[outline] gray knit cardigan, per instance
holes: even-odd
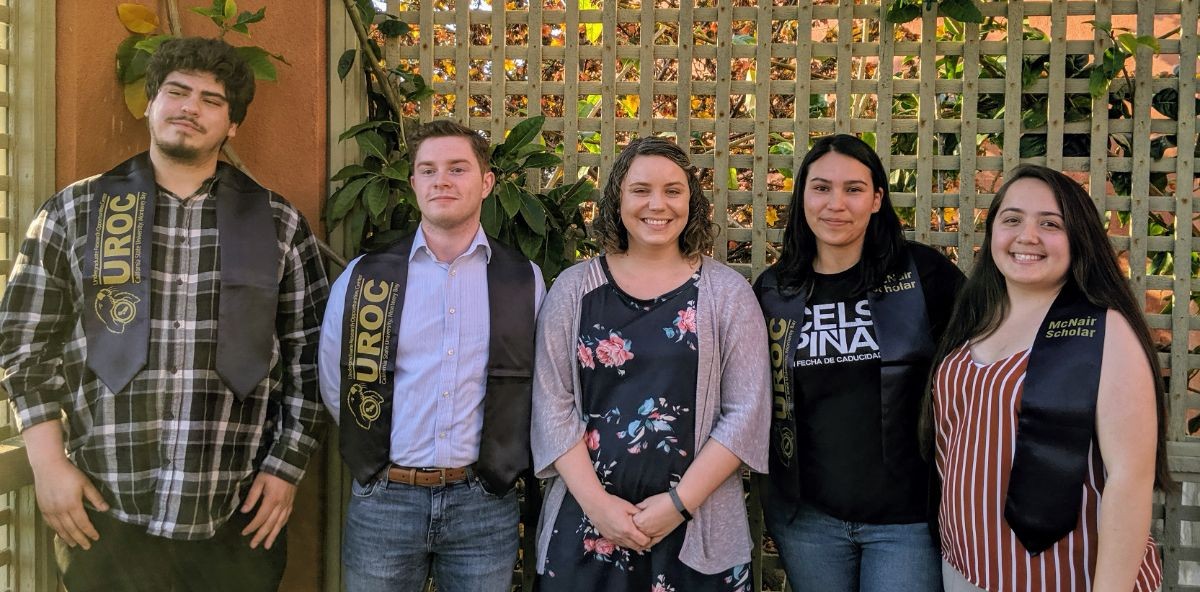
[[[710,437],[720,442],[753,471],[767,472],[770,413],[770,382],[767,338],[764,319],[748,282],[737,272],[709,257],[703,259],[697,304],[698,366],[696,401],[695,450],[697,454]],[[550,480],[538,527],[537,572],[544,573],[549,540],[567,488],[558,475],[552,463],[583,439],[586,423],[582,410],[576,348],[579,331],[580,305],[583,296],[607,282],[598,258],[579,263],[561,273],[548,294],[539,314],[533,391],[532,450],[536,477]],[[721,484],[694,514],[694,519],[687,523],[680,561],[701,573],[714,574],[750,561],[751,544],[740,471]]]

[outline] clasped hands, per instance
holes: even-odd
[[[636,505],[606,492],[588,506],[581,505],[585,514],[602,536],[617,545],[639,553],[650,549],[678,527],[684,520],[666,492],[650,496]]]

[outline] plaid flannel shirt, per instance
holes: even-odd
[[[152,232],[150,341],[147,364],[122,393],[112,393],[86,366],[86,342],[81,321],[83,270],[88,263],[86,240],[94,177],[73,184],[51,198],[40,208],[21,246],[0,311],[0,376],[9,393],[19,429],[65,417],[67,450],[73,462],[92,479],[112,507],[111,514],[120,521],[145,526],[149,534],[182,540],[209,539],[237,508],[259,470],[297,484],[316,445],[322,423],[316,364],[319,326],[328,288],[315,239],[300,214],[278,195],[270,194],[281,261],[271,371],[254,391],[240,404],[215,371],[220,273],[213,177],[193,196],[181,200],[159,187]]]

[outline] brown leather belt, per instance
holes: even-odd
[[[425,487],[434,487],[466,481],[468,477],[468,468],[432,468],[424,469],[392,465],[387,469],[386,476],[388,481],[402,484]]]

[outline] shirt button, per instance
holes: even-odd
[[[177,374],[178,372],[178,367],[172,365],[169,369],[170,374]]]
[[[451,269],[449,273],[450,276],[456,276],[457,270],[453,269]]]
[[[444,391],[441,395],[442,398],[447,398],[449,397],[449,393],[448,391]]]
[[[447,355],[449,356],[453,356],[454,354],[454,349],[450,349],[447,351]]]
[[[181,327],[181,322],[178,321],[174,321],[173,323],[173,327],[177,329]]]
[[[438,436],[441,440],[442,439],[446,438],[446,434],[445,432],[441,432]]]
[[[164,419],[169,420],[173,420],[175,417],[173,412],[168,410],[164,412]]]
[[[185,244],[186,242],[186,237],[182,236],[178,238],[177,243],[181,245]]]
[[[180,287],[184,283],[182,278],[178,278],[175,283],[177,284],[175,285],[180,285]]]
[[[450,307],[448,312],[452,315],[456,313],[456,309],[452,307]]]

